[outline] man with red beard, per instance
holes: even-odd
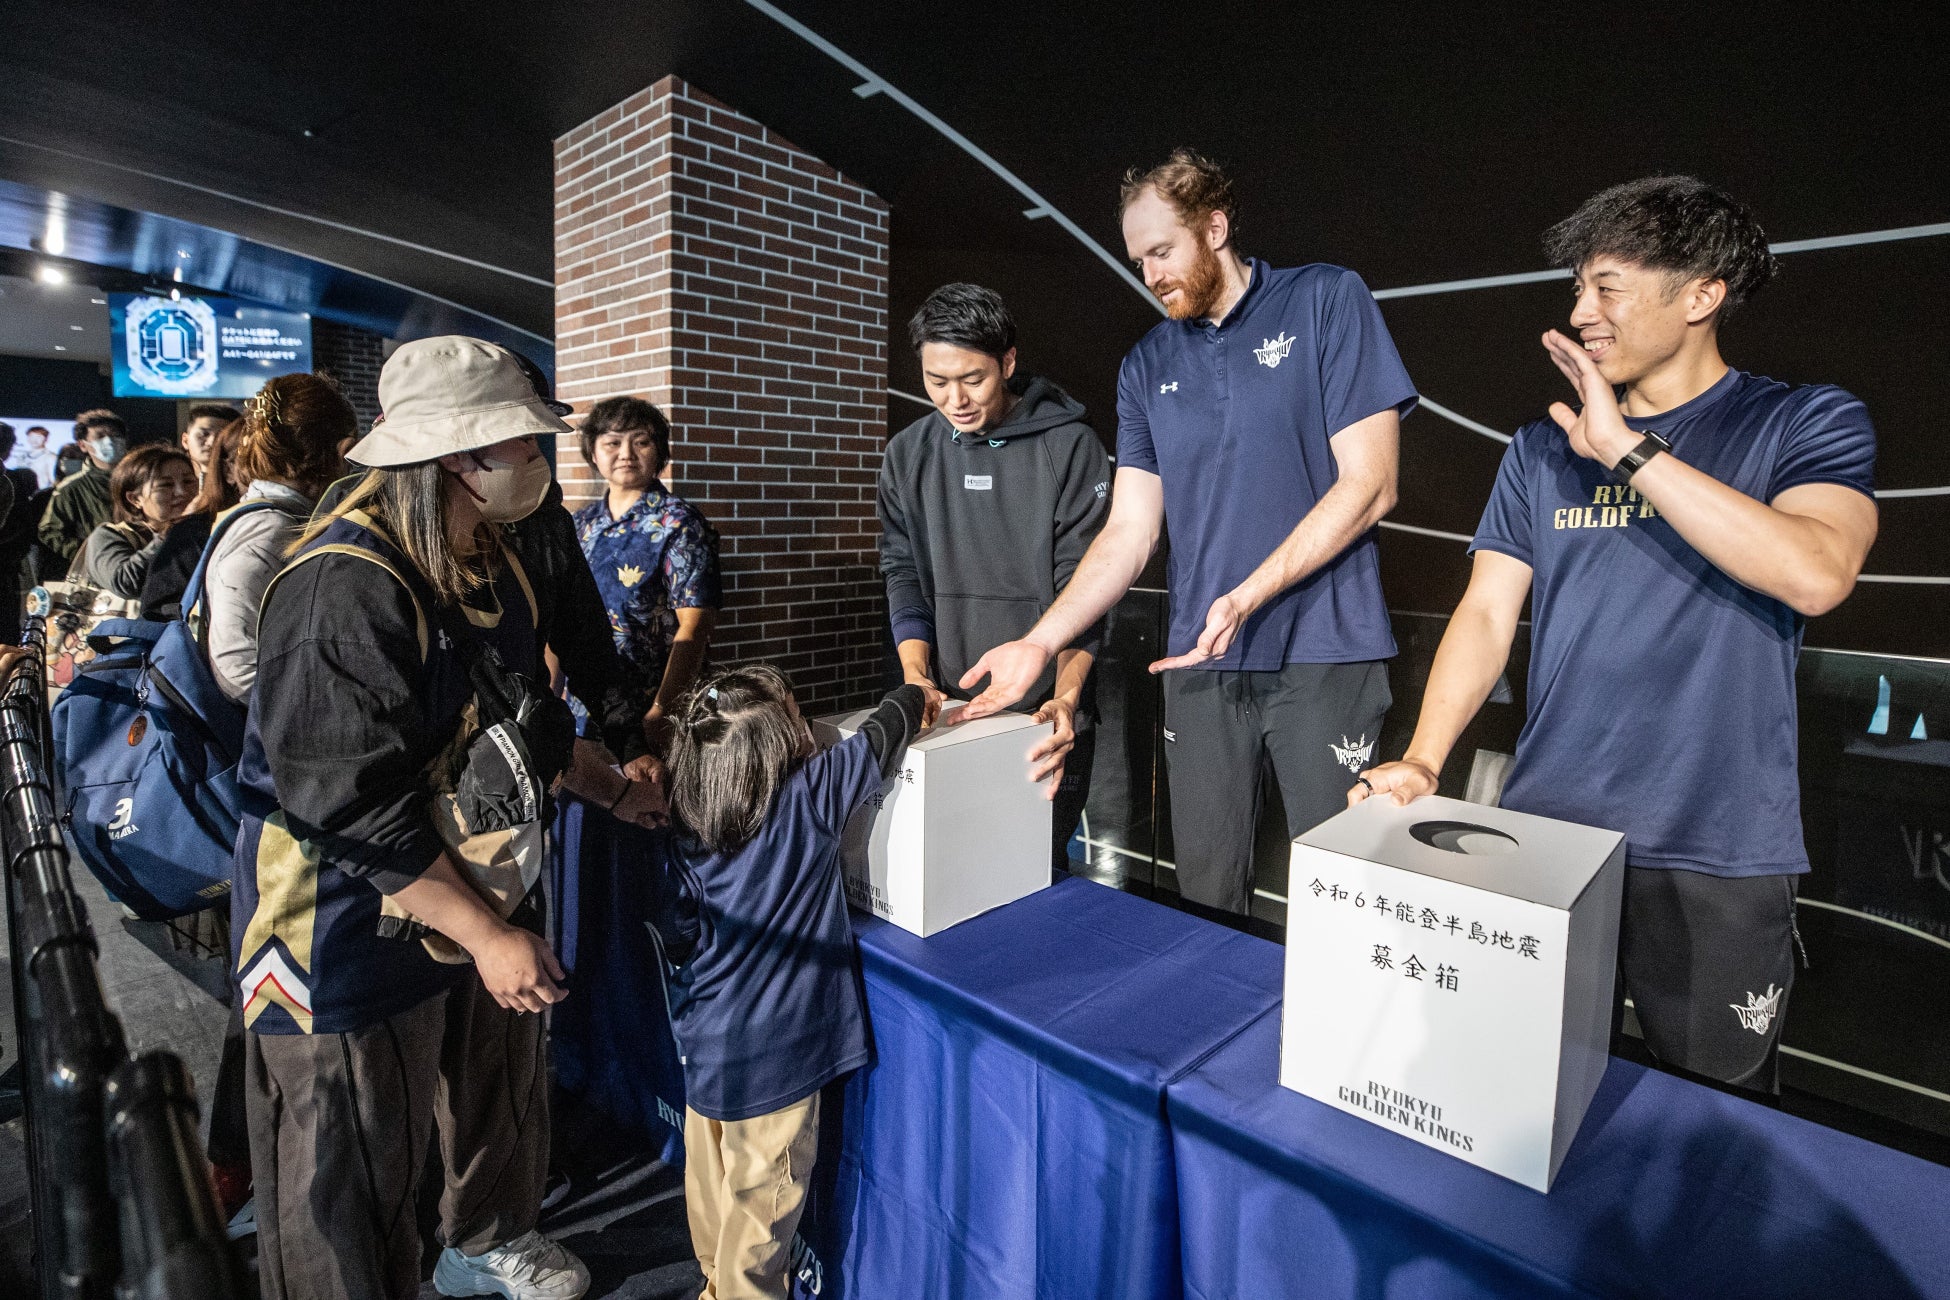
[[[1371,762],[1390,696],[1385,660],[1395,655],[1372,530],[1396,501],[1399,421],[1418,400],[1369,290],[1354,273],[1322,263],[1282,270],[1240,256],[1234,245],[1235,205],[1231,182],[1218,165],[1181,148],[1157,168],[1127,172],[1120,196],[1126,250],[1169,315],[1126,356],[1119,377],[1118,465],[1109,520],[1057,601],[1024,638],[991,649],[960,682],[965,689],[990,678],[967,716],[982,716],[1020,700],[1054,656],[1120,599],[1146,565],[1168,517],[1171,527],[1169,656],[1150,665],[1164,675],[1165,727],[1180,894],[1189,903],[1227,914],[1248,914],[1262,766],[1270,761],[1294,836],[1342,808],[1347,780]]]

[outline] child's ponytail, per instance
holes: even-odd
[[[677,819],[712,852],[733,852],[756,836],[778,790],[800,755],[803,734],[791,711],[792,690],[785,676],[769,665],[758,664],[715,672],[703,680],[680,702],[669,759],[671,808]]]

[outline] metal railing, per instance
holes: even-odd
[[[55,795],[46,764],[50,738],[42,620],[27,621],[23,655],[9,668],[0,697],[0,854],[4,861],[17,1041],[20,1045],[36,1270],[45,1300],[92,1300],[129,1295],[146,1300],[226,1300],[248,1294],[241,1266],[225,1234],[197,1134],[197,1109],[187,1070],[175,1055],[158,1051],[129,1056],[121,1023],[105,1002],[88,914],[74,888]]]

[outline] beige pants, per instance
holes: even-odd
[[[686,1109],[685,1133],[686,1159],[685,1193],[692,1244],[706,1280],[699,1300],[780,1300],[787,1296],[790,1245],[803,1209],[817,1147],[819,1096],[815,1094],[780,1110],[747,1120],[720,1122]]]

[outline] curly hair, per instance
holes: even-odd
[[[1227,216],[1229,234],[1236,236],[1238,225],[1237,204],[1232,180],[1221,165],[1189,147],[1176,147],[1165,162],[1148,168],[1133,167],[1126,171],[1120,185],[1118,219],[1145,189],[1153,189],[1175,209],[1182,225],[1198,227],[1215,211]]]
[[[1543,247],[1550,264],[1574,270],[1602,255],[1667,273],[1672,291],[1694,279],[1722,280],[1727,290],[1720,312],[1722,320],[1771,280],[1779,269],[1764,233],[1747,208],[1720,189],[1688,175],[1646,177],[1609,188],[1586,200],[1573,215],[1544,232]]]
[[[584,461],[594,468],[593,454],[596,442],[603,435],[614,431],[643,429],[649,432],[657,451],[657,464],[652,473],[661,474],[669,462],[671,429],[668,419],[653,402],[630,396],[618,396],[598,401],[582,419],[578,428],[580,448]]]
[[[336,384],[326,376],[296,372],[270,379],[246,405],[243,428],[236,454],[237,471],[245,480],[274,479],[292,483],[313,495],[341,474],[340,443],[359,434],[358,416]]]

